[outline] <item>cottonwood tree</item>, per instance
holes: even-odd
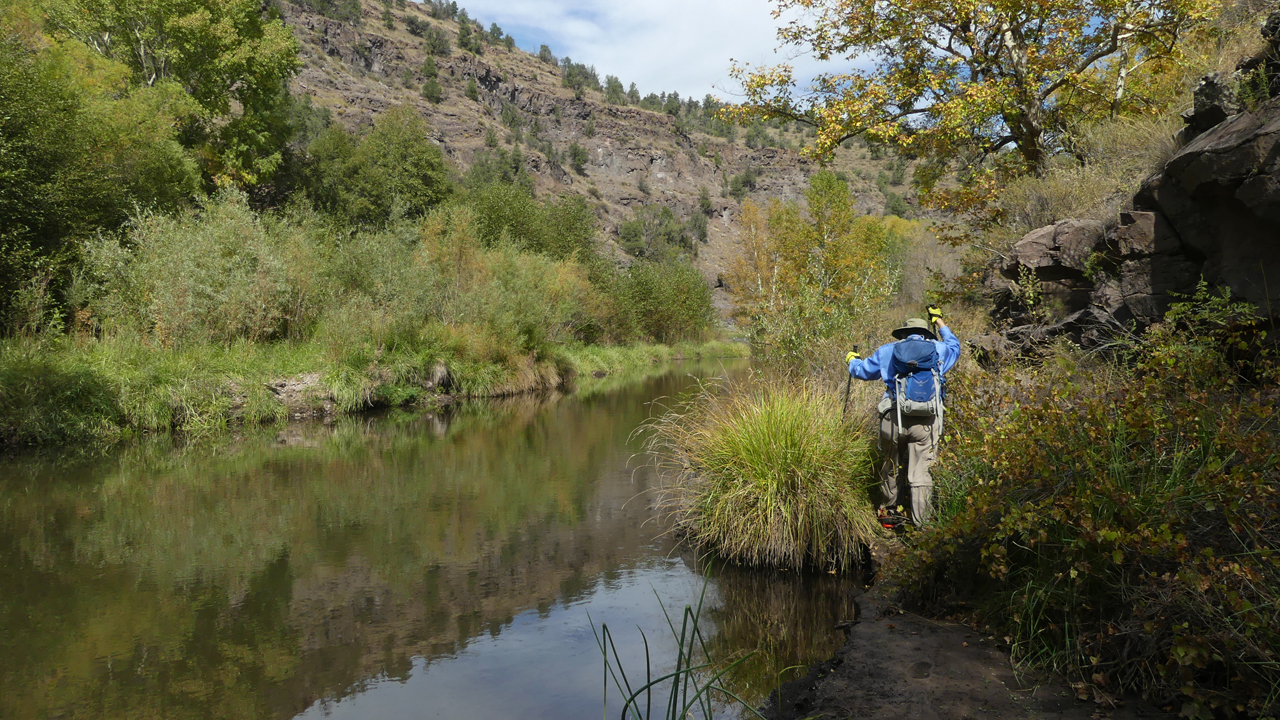
[[[775,16],[798,11],[800,16],[777,31],[782,42],[812,53],[819,61],[840,60],[866,68],[817,75],[808,91],[798,92],[792,66],[758,67],[735,64],[733,73],[744,85],[746,101],[726,112],[737,121],[784,118],[815,126],[818,135],[807,151],[816,156],[827,156],[844,140],[860,135],[942,161],[967,156],[989,157],[1001,151],[1005,160],[1017,159],[1017,172],[1041,172],[1070,126],[1091,116],[1116,111],[1123,105],[1134,69],[1176,55],[1178,39],[1213,10],[1215,0],[779,0]],[[941,175],[918,177],[927,188]]]
[[[282,21],[265,16],[259,0],[50,0],[43,5],[55,34],[74,38],[96,52],[131,69],[135,85],[152,88],[169,82],[179,84],[200,107],[182,121],[182,138],[189,147],[207,146],[206,174],[229,177],[248,187],[267,181],[281,165],[287,133],[280,131],[287,98],[287,80],[297,69],[297,41]]]

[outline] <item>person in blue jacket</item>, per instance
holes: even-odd
[[[877,406],[880,446],[884,459],[880,472],[883,501],[879,510],[882,520],[899,513],[899,469],[905,464],[907,481],[910,488],[911,520],[920,527],[929,521],[933,483],[930,469],[937,457],[938,442],[942,434],[943,412],[931,418],[899,416],[894,403],[894,377],[892,358],[895,343],[884,344],[864,360],[857,352],[850,352],[846,357],[850,376],[865,381],[880,380],[886,384],[886,392]],[[959,340],[943,321],[940,310],[932,306],[928,308],[929,321],[917,318],[910,319],[891,333],[897,340],[922,339],[933,341],[937,347],[939,375],[945,375],[958,361],[961,349]],[[900,462],[905,454],[906,463]]]

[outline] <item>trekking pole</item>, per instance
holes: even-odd
[[[844,398],[842,406],[842,421],[847,417],[847,407],[849,399],[851,386],[852,375],[849,373],[846,380],[846,388],[844,394]],[[859,352],[859,348],[856,344],[852,347],[855,353]],[[846,365],[846,373],[848,369]]]
[[[852,377],[850,373],[846,381],[846,388],[844,394],[844,400],[842,406],[842,420],[846,419],[847,415],[847,409],[850,393]]]

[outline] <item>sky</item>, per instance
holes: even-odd
[[[810,77],[818,65],[809,58],[795,56],[794,48],[779,48],[776,33],[779,21],[772,18],[772,0],[580,0],[459,0],[459,5],[487,26],[496,21],[524,50],[536,53],[542,44],[547,44],[556,56],[594,66],[603,82],[605,75],[616,75],[627,87],[634,81],[642,94],[675,91],[699,99],[709,93],[726,100],[735,100],[739,90],[729,76],[730,60],[771,65],[789,61],[797,67],[797,77]]]

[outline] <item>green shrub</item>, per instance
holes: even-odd
[[[859,429],[843,422],[837,400],[808,386],[764,383],[705,389],[687,403],[650,424],[655,432],[650,447],[672,472],[662,498],[677,520],[679,530],[695,547],[712,550],[732,562],[795,569],[806,567],[843,569],[860,562],[862,546],[878,534],[879,527],[867,493],[872,457],[870,443]]]
[[[596,219],[585,199],[577,196],[566,196],[556,199],[550,198],[541,203],[537,202],[527,190],[515,185],[496,182],[479,187],[467,200],[476,213],[479,235],[487,245],[494,246],[505,240],[527,251],[544,253],[560,259],[580,254],[584,257],[595,252]]]
[[[568,149],[568,157],[572,167],[575,172],[580,175],[585,175],[585,165],[589,158],[589,154],[587,150],[576,142],[573,142]]]
[[[366,136],[356,139],[336,124],[325,130],[309,148],[313,161],[306,182],[308,195],[318,208],[357,225],[382,225],[396,217],[416,217],[445,199],[451,192],[442,152],[429,138],[429,126],[415,111],[405,106],[398,106],[379,117],[373,129]]]
[[[627,97],[626,92],[620,80],[615,76],[607,75],[605,81],[605,101],[610,104],[621,105],[627,104]]]
[[[589,89],[597,91],[603,90],[599,78],[594,66],[589,66],[579,63],[575,63],[565,56],[560,62],[562,86],[575,89],[575,97],[581,99],[582,91]]]
[[[655,261],[671,260],[686,252],[696,255],[696,245],[688,227],[680,222],[670,208],[664,205],[655,204],[643,206],[636,210],[633,218],[619,224],[619,243],[626,252],[637,257]]]
[[[90,315],[108,333],[127,331],[153,335],[162,346],[178,346],[211,342],[225,343],[235,339],[263,340],[287,336],[292,324],[305,324],[314,309],[302,292],[306,284],[291,271],[290,260],[301,261],[307,252],[300,230],[261,222],[241,194],[229,190],[207,204],[202,215],[186,214],[175,217],[148,215],[138,220],[124,239],[106,235],[87,245],[86,281]]]
[[[421,92],[423,98],[434,104],[438,104],[443,101],[444,97],[442,88],[438,81],[435,77],[430,77],[423,85]]]
[[[102,230],[114,231],[137,208],[172,211],[197,193],[199,186],[199,170],[177,140],[178,115],[190,112],[194,107],[181,88],[170,82],[129,90],[125,67],[98,58],[91,71],[71,72],[79,60],[62,47],[47,48],[43,41],[31,44],[42,51],[30,50],[6,22],[0,28],[0,148],[0,177],[4,177],[0,200],[0,324],[9,325],[10,305],[20,286],[36,275],[54,278],[55,294],[64,290],[66,262],[74,257],[76,240]]]
[[[1280,371],[1250,312],[1202,292],[1195,303],[1177,306],[1133,348],[1134,366],[1099,366],[1099,360],[1064,351],[1040,368],[985,378],[961,377],[951,384],[949,442],[938,470],[939,523],[920,537],[894,571],[910,602],[937,612],[962,611],[1010,643],[1015,659],[1053,668],[1109,694],[1137,691],[1166,703],[1181,697],[1183,717],[1272,716],[1280,707],[1280,668],[1273,653],[1280,644],[1280,423],[1273,398]]]
[[[486,186],[498,183],[517,186],[531,196],[534,188],[533,179],[525,167],[524,156],[519,147],[514,147],[509,151],[496,147],[491,150],[477,152],[463,179],[463,185],[473,190],[478,190]]]
[[[883,214],[886,216],[896,216],[902,218],[909,218],[911,215],[911,207],[901,195],[890,191],[886,196],[886,200]]]
[[[474,77],[468,79],[465,89],[465,94],[468,99],[478,102],[479,100],[479,89]]]
[[[428,55],[446,57],[450,55],[451,51],[451,41],[447,32],[442,28],[429,28],[423,33],[424,45],[424,49]]]
[[[706,243],[708,239],[708,221],[706,215],[699,213],[694,213],[689,219],[687,226],[690,236],[695,240]]]
[[[623,314],[630,319],[626,322],[642,337],[656,342],[671,343],[687,339],[700,339],[711,325],[712,315],[710,286],[700,272],[687,263],[676,261],[657,262],[635,261],[617,284],[614,299]]]
[[[457,35],[457,46],[464,51],[479,55],[483,54],[483,47],[480,40],[479,34],[472,25],[470,21],[462,18],[459,22],[459,29]]]
[[[728,182],[728,194],[736,200],[740,202],[745,198],[748,193],[756,190],[756,183],[759,177],[759,171],[753,167],[749,167],[741,173],[731,177]]]

